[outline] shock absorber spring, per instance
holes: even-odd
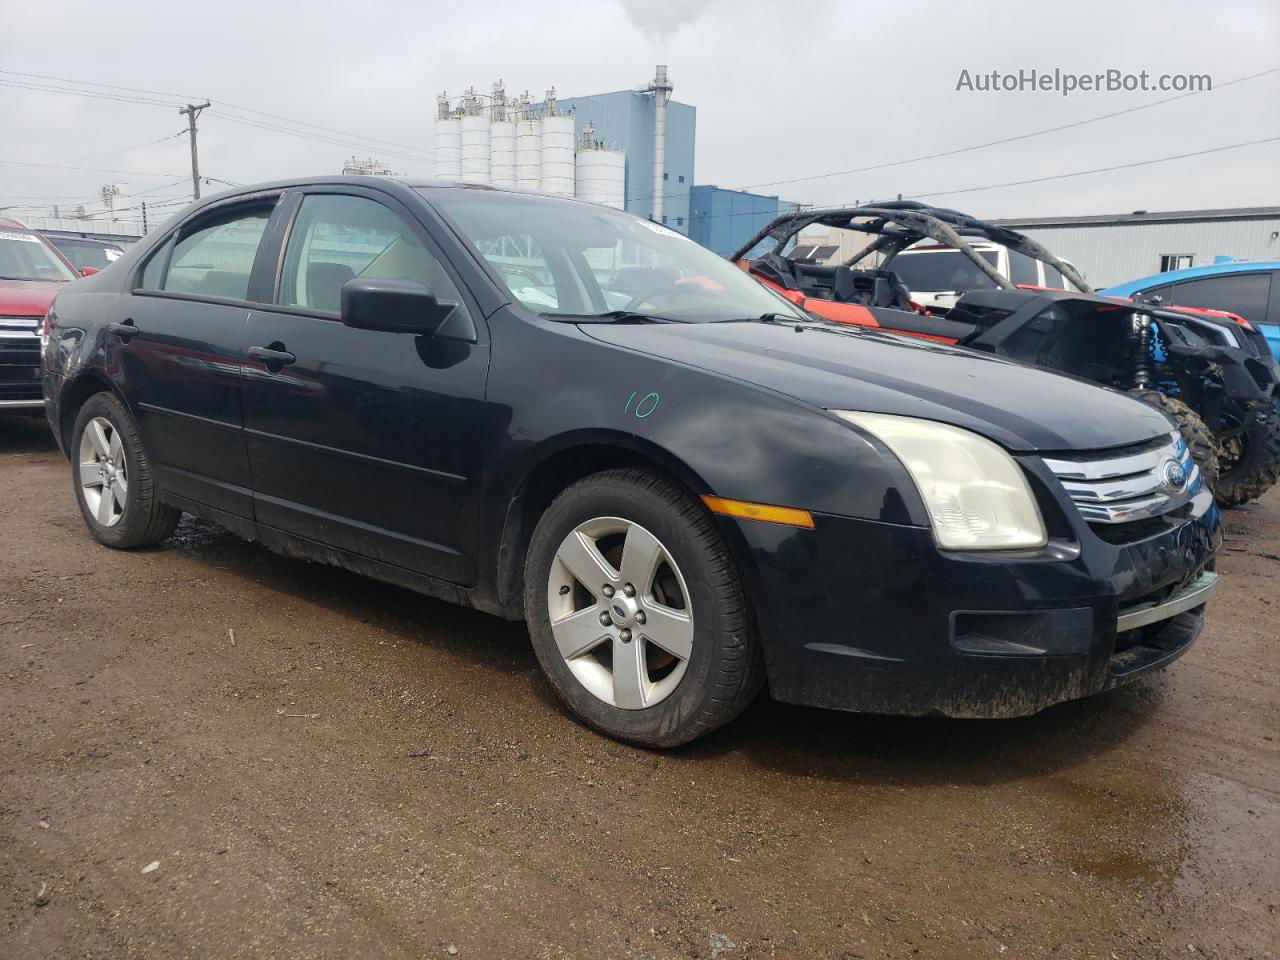
[[[1152,382],[1152,345],[1153,329],[1150,315],[1143,313],[1134,313],[1132,320],[1132,326],[1129,341],[1131,349],[1132,379],[1134,389],[1150,389]]]

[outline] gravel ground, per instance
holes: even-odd
[[[37,421],[0,420],[0,495],[7,508],[0,580],[0,958],[463,957],[1129,958],[1280,957],[1280,590],[1280,492],[1229,516],[1223,586],[1201,643],[1172,668],[1118,691],[1011,722],[901,720],[809,711],[762,700],[729,729],[679,752],[654,754],[601,739],[566,718],[541,679],[523,628],[332,569],[284,559],[190,518],[163,548],[122,554],[95,545],[78,516],[65,463]]]

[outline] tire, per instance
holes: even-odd
[[[1243,450],[1221,477],[1215,491],[1219,504],[1225,508],[1238,507],[1258,498],[1280,480],[1280,411],[1267,411],[1243,437]]]
[[[538,521],[526,558],[524,604],[533,647],[552,688],[577,719],[608,736],[645,748],[676,747],[717,729],[742,713],[764,682],[764,664],[737,568],[704,507],[666,477],[642,469],[622,469],[598,473],[572,484],[557,497]],[[631,579],[640,581],[633,596],[624,589]],[[561,654],[562,647],[582,647],[576,654]],[[614,659],[634,669],[614,668]]]
[[[1153,390],[1136,389],[1130,391],[1130,395],[1160,410],[1174,420],[1191,453],[1194,462],[1199,466],[1205,487],[1216,493],[1219,477],[1218,446],[1212,432],[1200,416],[1185,402]]]
[[[143,448],[136,422],[120,401],[112,393],[100,392],[90,397],[79,412],[74,423],[69,450],[75,494],[87,526],[94,537],[109,548],[126,549],[155,545],[172,534],[181,516],[180,511],[160,501],[153,479],[150,462]]]

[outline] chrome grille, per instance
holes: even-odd
[[[1115,524],[1157,517],[1181,507],[1199,491],[1201,484],[1200,472],[1180,434],[1173,431],[1165,442],[1137,452],[1103,455],[1092,453],[1069,459],[1045,458],[1044,462],[1057,477],[1087,522]]]
[[[39,328],[43,320],[43,317],[12,317],[0,316],[0,340],[17,340],[21,342],[28,342],[33,338],[39,338]]]

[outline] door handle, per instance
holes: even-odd
[[[296,356],[283,348],[283,344],[276,343],[268,347],[258,346],[249,347],[247,351],[248,357],[262,362],[273,372],[296,361]]]
[[[108,332],[117,336],[122,342],[127,344],[132,337],[136,336],[140,332],[134,324],[133,320],[130,318],[122,322],[114,322],[107,324],[107,328]]]

